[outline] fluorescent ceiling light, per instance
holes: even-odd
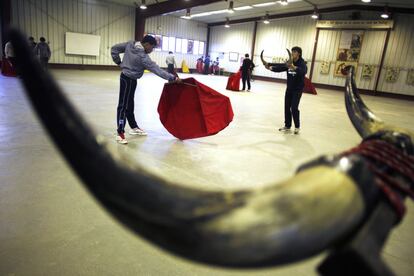
[[[362,2],[366,3],[370,3],[372,1],[370,0],[362,0]]]
[[[261,7],[270,6],[276,4],[276,2],[268,2],[264,3],[251,5],[254,7]]]
[[[246,10],[254,8],[251,6],[242,6],[240,7],[234,8],[234,10],[238,11],[242,10]]]
[[[203,12],[205,13],[193,14],[192,17],[200,17],[212,15],[212,13],[210,12]]]

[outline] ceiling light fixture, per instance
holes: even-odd
[[[269,19],[269,15],[267,11],[263,22],[265,24],[269,24],[270,23]]]
[[[227,12],[230,13],[234,13],[234,9],[233,6],[234,4],[232,0],[231,2],[230,0],[229,5]]]
[[[312,13],[311,18],[316,20],[317,18],[318,20],[319,16],[316,6],[314,9],[313,15]]]
[[[225,26],[226,28],[230,28],[229,18],[226,17],[226,21]]]
[[[387,6],[384,7],[384,11],[380,16],[382,17],[380,18],[387,19],[390,17],[390,12],[389,14]]]
[[[362,0],[362,2],[366,3],[370,3],[372,1],[370,0]]]
[[[233,9],[237,11],[243,10],[246,10],[254,8],[251,6],[240,6],[242,7],[237,7]]]
[[[284,6],[288,5],[288,0],[281,0],[280,3],[283,7]]]
[[[254,7],[263,7],[273,5],[277,3],[275,2],[268,2],[264,3],[251,5]]]
[[[190,14],[191,10],[192,9],[188,8],[186,10],[186,15],[181,17],[184,19],[189,19],[187,20],[191,19],[191,12]]]
[[[140,9],[147,9],[146,3],[145,2],[147,1],[143,0],[141,2]]]

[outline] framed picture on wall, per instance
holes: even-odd
[[[409,85],[413,85],[414,87],[414,69],[409,69],[407,73],[407,77],[406,84]]]
[[[233,52],[229,52],[229,61],[234,62],[238,62],[239,57],[239,53]]]
[[[361,77],[365,79],[371,79],[373,75],[374,71],[374,67],[375,66],[371,65],[364,64],[362,68],[362,73]]]
[[[344,77],[347,75],[342,74],[342,70],[347,66],[354,66],[355,70],[357,69],[357,62],[351,62],[341,61],[337,61],[335,65],[334,76],[339,77]]]
[[[387,68],[385,78],[386,82],[388,82],[393,83],[397,81],[399,74],[399,68],[393,67],[389,67],[391,68]]]
[[[322,61],[320,67],[320,73],[323,74],[328,74],[329,72],[330,66],[330,62],[328,61]]]

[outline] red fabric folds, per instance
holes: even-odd
[[[317,95],[317,92],[314,86],[310,80],[306,76],[305,79],[305,84],[303,92],[305,93],[309,93],[312,94]]]
[[[8,59],[4,58],[3,59],[1,63],[1,71],[4,76],[9,76],[13,77],[17,76],[17,75],[11,63]]]
[[[240,83],[241,75],[241,71],[236,72],[238,73],[229,74],[231,75],[229,76],[226,88],[227,90],[238,91],[240,90]]]
[[[232,120],[234,115],[229,98],[192,78],[183,79],[183,84],[165,84],[158,106],[158,111],[161,122],[168,131],[174,136],[182,140],[187,139],[209,136],[217,133],[227,127]]]

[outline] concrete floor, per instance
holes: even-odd
[[[325,255],[321,255],[297,264],[262,270],[229,270],[196,264],[173,256],[153,246],[127,230],[106,213],[87,192],[57,151],[43,130],[25,97],[18,79],[0,76],[0,233],[0,275],[221,275],[316,275],[315,268]],[[196,79],[230,97],[235,115],[234,120],[225,130],[214,136],[184,141],[177,140],[166,131],[161,124],[156,110],[164,81],[151,74],[147,74],[139,81],[135,98],[137,119],[140,126],[148,132],[148,137],[127,137],[130,143],[126,146],[115,144],[115,112],[118,94],[119,72],[54,70],[53,73],[66,94],[97,133],[105,137],[112,152],[145,166],[148,170],[187,185],[208,189],[228,189],[254,187],[269,184],[291,176],[299,165],[320,155],[340,152],[358,144],[360,139],[347,118],[342,92],[318,89],[319,96],[304,94],[301,101],[302,133],[297,136],[279,133],[275,130],[283,124],[283,100],[285,85],[259,81],[252,82],[252,93],[238,93],[225,90],[227,77],[193,75]],[[383,252],[384,258],[397,275],[414,275],[414,243],[412,237],[414,230],[414,204],[407,202],[408,212],[403,222],[393,232]],[[413,130],[414,115],[413,102],[364,96],[367,105],[386,122]]]

